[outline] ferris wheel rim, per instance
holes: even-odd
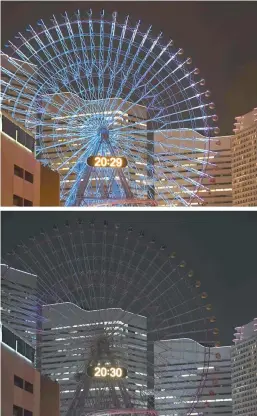
[[[57,231],[51,229],[51,239],[57,232],[59,236],[68,236],[70,231],[75,229],[76,233],[79,233],[82,227],[84,231],[90,240],[87,244],[99,245],[99,247],[103,247],[108,243],[103,243],[105,237],[100,238],[109,232],[114,239],[115,233],[122,237],[121,241],[118,242],[121,248],[126,240],[126,236],[129,236],[133,241],[137,239],[138,245],[137,244],[138,250],[142,250],[138,247],[143,247],[145,238],[140,238],[140,235],[136,232],[135,234],[131,228],[132,227],[125,226],[125,229],[119,225],[117,229],[115,225],[109,230],[109,225],[104,220],[104,225],[92,223],[88,224],[76,222],[75,224],[71,223],[68,224],[66,223],[58,227]],[[192,413],[199,401],[200,396],[201,392],[205,385],[206,371],[202,371],[199,375],[200,379],[200,383],[195,392],[195,396],[191,400],[190,409],[188,408],[188,414]],[[166,258],[165,249],[163,251],[158,244],[154,244],[154,251],[159,253],[162,258]],[[207,347],[203,347],[204,355],[203,368],[208,366],[208,356],[207,351],[210,349]],[[48,232],[43,230],[36,238],[43,238],[46,242],[48,238],[43,234]],[[37,243],[32,239],[31,243],[33,248],[36,250]],[[89,342],[85,344],[85,350],[89,350],[91,344]],[[162,340],[158,338],[156,345],[162,343]],[[110,333],[110,339],[115,331],[114,328]],[[87,231],[89,227],[91,238]],[[56,249],[54,256],[57,258]],[[176,354],[176,350],[174,347],[174,354]],[[93,237],[93,235],[98,235],[98,237]],[[108,414],[109,410],[103,414]],[[40,247],[44,248],[41,244],[40,242]],[[114,243],[111,247],[115,247]],[[130,248],[126,246],[126,250]],[[196,347],[188,347],[191,348],[197,348]],[[81,367],[77,367],[78,370]],[[71,242],[74,237],[72,237]],[[144,255],[144,252],[141,254]],[[145,397],[144,395],[141,397]],[[117,318],[118,320],[118,313]]]
[[[202,198],[200,198],[199,190],[200,188],[204,189],[205,185],[202,184],[204,178],[208,177],[205,173],[206,167],[209,163],[208,161],[210,150],[210,141],[211,137],[210,133],[216,129],[214,127],[210,127],[211,125],[208,120],[208,116],[210,121],[213,116],[209,116],[206,111],[209,107],[209,103],[205,104],[202,99],[205,95],[207,96],[208,91],[204,92],[198,92],[198,86],[203,85],[202,80],[198,81],[190,81],[188,87],[184,87],[180,82],[185,82],[191,79],[197,71],[194,69],[190,71],[185,70],[186,64],[190,64],[190,58],[182,62],[181,60],[182,64],[176,64],[174,72],[174,84],[178,85],[178,91],[182,98],[182,101],[175,102],[175,106],[177,109],[174,114],[175,120],[181,130],[187,121],[191,127],[197,131],[201,131],[200,124],[197,128],[197,123],[201,122],[204,127],[202,129],[206,134],[202,140],[202,141],[206,140],[203,149],[202,158],[197,159],[198,161],[199,167],[193,171],[190,167],[184,169],[189,173],[186,175],[180,173],[181,162],[180,153],[186,154],[182,145],[176,149],[176,145],[173,149],[169,150],[169,154],[172,155],[172,150],[174,154],[178,154],[176,161],[173,160],[173,164],[172,167],[168,167],[166,161],[161,157],[157,157],[153,154],[152,156],[155,161],[156,168],[152,177],[151,175],[151,181],[157,186],[155,190],[155,194],[161,204],[176,205],[190,205],[193,200],[202,201]],[[74,40],[75,43],[72,43],[73,36],[81,36],[85,36],[87,35],[90,40],[90,47],[92,51],[92,58],[93,60],[89,65],[93,62],[93,66],[96,62],[96,58],[95,51],[100,54],[100,59],[106,51],[105,52],[105,48],[115,47],[114,46],[115,41],[119,42],[119,46],[116,46],[117,52],[121,57],[123,52],[122,47],[122,43],[130,45],[131,40],[127,39],[127,33],[132,33],[133,43],[138,35],[141,40],[141,42],[138,41],[136,48],[139,44],[143,51],[144,55],[141,62],[139,61],[137,65],[140,65],[135,70],[136,72],[140,68],[146,66],[145,70],[149,71],[151,67],[150,63],[147,62],[148,57],[150,58],[151,54],[154,53],[156,58],[158,52],[154,52],[154,48],[159,48],[162,52],[160,55],[159,62],[162,63],[162,71],[168,69],[167,63],[168,61],[172,62],[172,59],[177,59],[181,53],[182,49],[179,49],[174,52],[169,52],[170,48],[172,47],[172,43],[170,42],[166,45],[160,42],[161,36],[151,36],[150,29],[146,33],[142,33],[139,29],[139,23],[136,27],[132,27],[128,22],[128,17],[124,23],[119,23],[117,19],[117,15],[116,13],[112,15],[112,20],[106,20],[104,13],[101,16],[100,20],[94,17],[91,12],[89,14],[86,20],[81,17],[79,11],[74,18],[68,19],[70,18],[66,12],[62,22],[58,22],[54,16],[53,20],[54,24],[48,26],[41,20],[39,24],[42,28],[38,31],[35,31],[30,25],[29,29],[30,35],[26,38],[21,34],[19,35],[22,45],[29,44],[31,38],[32,43],[42,36],[43,41],[44,40],[43,36],[48,37],[48,41],[49,45],[53,48],[54,54],[54,58],[56,53],[56,59],[65,59],[61,55],[56,52],[56,45],[58,42],[63,45],[64,49],[63,55],[66,53],[69,64],[69,71],[73,72],[72,64],[74,65],[78,65],[78,62],[82,65],[83,63],[77,54],[78,61],[76,64],[76,59],[69,58],[69,54],[73,52],[79,52],[78,46]],[[77,153],[75,151],[77,145],[76,142],[70,142],[67,140],[71,145],[67,145],[72,153],[71,159],[66,161],[64,166],[68,166],[67,174],[63,171],[57,165],[56,167],[61,173],[61,183],[62,181],[61,194],[62,198],[65,202],[66,205],[73,205],[75,196],[74,191],[76,194],[77,187],[79,182],[83,176],[83,171],[81,170],[80,161],[84,161],[86,154],[87,154],[93,151],[85,143]],[[124,146],[126,146],[126,150],[129,155],[131,162],[130,169],[131,169],[140,174],[141,170],[136,166],[137,162],[142,163],[145,157],[144,152],[140,155],[141,146],[146,146],[142,140],[140,147],[137,146],[137,154],[135,157],[134,151],[132,151],[124,139],[124,136],[121,129],[118,129],[119,133],[120,141],[114,129],[112,134],[114,134],[112,139],[118,143],[122,143],[122,148],[124,151]],[[160,79],[158,78],[161,73],[158,68],[156,78],[157,85],[162,85],[162,90],[159,91],[157,95],[157,103],[160,99],[159,108],[160,110],[164,111],[163,115],[160,117],[170,117],[168,110],[163,110],[164,102],[160,95],[165,91],[168,93],[170,87],[167,82],[166,78],[160,75]],[[106,46],[102,40],[99,46],[94,45],[93,37],[102,36],[100,35],[107,36],[107,31],[106,34],[103,30],[102,25],[107,25],[107,22],[110,28],[113,25],[121,31],[116,34],[117,38],[116,40],[114,32],[113,39],[109,38],[109,42]],[[105,106],[98,103],[98,108],[101,108],[103,113],[107,109],[106,105],[111,99],[113,103],[121,98],[123,100],[123,104],[129,102],[129,98],[133,89],[134,88],[130,88],[130,92],[126,93],[124,98],[122,98],[122,95],[117,93],[114,99],[112,99],[110,94],[108,99],[104,98]],[[140,196],[140,194],[145,194],[148,186],[147,182],[142,181],[138,180],[140,181],[134,182],[135,193],[138,194],[136,198],[137,200]],[[51,31],[56,31],[60,36],[61,30],[65,29],[70,35],[71,43],[69,46],[66,39],[67,35],[63,34],[59,41],[58,38],[53,40],[55,41],[51,45],[52,33]],[[148,93],[139,92],[139,89],[134,89],[134,93],[138,93],[141,101],[144,96],[149,98],[150,102],[154,103],[155,97],[152,98],[148,90]],[[43,152],[46,152],[42,154],[42,162],[47,163],[52,160],[47,156],[48,154],[44,146],[42,148],[41,144],[37,150],[41,153],[41,148]],[[122,72],[120,69],[121,84],[123,89],[129,81],[129,76],[126,77],[122,76]],[[162,189],[159,183],[164,177],[166,181],[170,186],[165,185],[167,189],[166,193],[160,190]],[[23,46],[19,46],[18,49],[12,42],[11,44],[13,47],[16,54],[19,52],[21,56],[24,60],[26,56],[22,51],[19,51],[19,47],[22,49]],[[145,43],[148,42],[154,46],[150,52],[144,51]],[[37,60],[38,59],[43,66],[46,63],[42,59],[36,56],[32,47],[31,52],[32,56]],[[61,147],[56,147],[56,155],[62,159],[62,151]],[[166,174],[163,176],[157,171],[162,168],[166,163]],[[131,130],[131,138],[135,141],[137,137],[133,126]],[[189,112],[189,116],[188,120],[184,117],[183,119],[182,115],[183,111]],[[92,26],[94,23],[99,25],[99,30],[94,32]],[[70,134],[74,136],[74,133],[78,132],[79,135],[81,133],[73,127],[74,128],[70,130]],[[47,82],[47,76],[41,74],[42,76],[43,83],[41,87]],[[98,94],[99,92],[99,87],[102,90],[104,96],[104,85],[98,83]],[[200,105],[192,105],[191,100],[195,98]],[[186,90],[189,88],[192,92],[190,98],[190,92],[189,95],[190,99],[184,98],[188,96]],[[62,137],[62,135],[55,132],[53,137],[57,139]],[[127,60],[122,62],[121,67],[122,69],[126,69],[124,65],[128,65]],[[129,180],[131,184],[131,175],[127,169],[126,174]],[[183,75],[180,79],[176,72],[176,71],[182,71]],[[81,176],[78,176],[77,180],[71,179],[75,176],[76,178],[77,172],[81,172]],[[112,59],[111,55],[112,51],[108,51],[108,57],[105,59]],[[88,32],[84,31],[83,24],[86,24],[88,27]],[[177,194],[179,193],[172,190],[177,187],[180,191],[181,195]],[[167,60],[162,62],[163,56],[167,53]],[[84,74],[87,77],[94,76],[89,72]],[[188,161],[195,162],[193,155],[190,159],[190,156]],[[192,115],[199,110],[199,117]],[[77,28],[77,33],[74,32],[74,28],[70,28],[75,25]],[[185,180],[185,185],[181,187],[180,182]],[[47,54],[47,44],[43,43],[46,50],[45,54]],[[103,71],[103,66],[100,65],[99,71]],[[57,84],[53,91],[58,92]],[[53,126],[54,124],[58,130],[58,124],[54,121]],[[73,79],[77,82],[77,85],[79,85],[80,80]],[[50,85],[54,85],[54,79],[52,79]],[[99,94],[98,95],[98,102],[100,97],[100,101],[103,100]],[[83,137],[78,140],[83,144]],[[157,122],[155,115],[152,121]],[[80,39],[83,46],[85,40]],[[57,69],[56,63],[54,63],[54,69]],[[70,86],[70,91],[73,92],[72,85]],[[99,199],[96,194],[96,204]],[[21,93],[19,94],[22,104],[22,98]],[[65,41],[68,48],[69,49],[65,49]],[[171,138],[166,135],[169,142]],[[75,143],[75,148],[72,148],[73,143]],[[133,103],[134,108],[138,104]],[[51,104],[56,105],[53,100]],[[185,105],[185,107],[180,108],[181,105]],[[111,88],[114,89],[114,82]],[[21,119],[24,118],[21,112]],[[63,75],[59,75],[61,80]],[[44,140],[44,136],[42,134],[42,140]],[[194,140],[198,140],[196,135]],[[192,179],[194,174],[196,179]],[[118,108],[122,109],[120,104]],[[115,139],[115,133],[118,138]],[[56,107],[58,114],[59,109]],[[61,66],[61,71],[63,70],[62,65]],[[69,164],[73,162],[73,166]],[[128,52],[131,53],[131,48]],[[135,53],[138,54],[138,49]],[[66,82],[63,77],[63,82]],[[46,160],[44,155],[47,155]],[[185,194],[185,197],[180,196]],[[155,63],[154,59],[152,65]],[[116,66],[114,67],[115,71],[116,71]],[[16,73],[18,70],[16,66]],[[100,79],[98,73],[97,77]],[[40,48],[43,50],[43,46]],[[140,80],[136,80],[137,83]],[[156,89],[156,86],[152,87]],[[172,96],[174,98],[174,92]],[[123,110],[122,110],[124,115],[124,108]],[[73,113],[77,115],[77,112]],[[188,166],[191,166],[189,162]],[[193,191],[189,191],[190,188]],[[114,108],[113,105],[112,103],[112,108]],[[180,62],[179,60],[175,62]],[[46,102],[46,107],[48,104]],[[63,103],[62,107],[65,105]],[[69,136],[67,134],[67,139]],[[192,156],[194,153],[192,151]],[[45,109],[47,114],[46,108]],[[70,111],[73,112],[74,110]],[[18,112],[18,106],[17,109]],[[50,112],[51,115],[51,109]],[[135,203],[137,202],[133,201]],[[126,202],[123,203],[126,204]]]

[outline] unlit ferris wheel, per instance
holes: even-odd
[[[63,225],[54,225],[52,229],[41,230],[38,234],[21,243],[4,257],[7,265],[37,276],[37,287],[31,299],[36,305],[34,317],[23,316],[29,328],[27,338],[37,346],[37,365],[41,371],[58,380],[61,391],[61,415],[72,416],[114,414],[152,414],[163,413],[161,405],[165,395],[179,415],[190,415],[198,403],[205,382],[210,356],[210,347],[217,344],[218,329],[214,326],[215,319],[211,314],[211,305],[206,302],[207,294],[200,289],[201,283],[183,260],[179,259],[176,253],[145,234],[125,225],[95,222],[85,223],[80,219],[75,223],[67,222]],[[189,391],[182,382],[186,364],[198,353],[199,368],[197,382]],[[17,321],[17,315],[11,311],[8,315],[3,312],[3,320],[12,325]],[[164,387],[172,373],[174,378]],[[170,375],[164,373],[168,368]]]

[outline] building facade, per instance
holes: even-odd
[[[59,191],[60,186],[59,179],[59,174],[42,165],[35,157],[35,141],[37,125],[37,116],[32,108],[28,110],[32,103],[37,90],[37,85],[35,73],[36,67],[28,63],[12,58],[5,54],[1,54],[1,115],[0,113],[1,131],[1,206],[59,206],[60,202]],[[12,73],[16,75],[12,80],[15,85],[10,86]],[[31,122],[35,128],[31,128]]]
[[[35,348],[37,326],[40,319],[40,314],[38,313],[37,302],[37,276],[8,266],[2,263],[1,268],[1,320],[4,325],[12,331],[14,330],[18,335],[26,339],[28,343]]]
[[[154,347],[155,385],[155,408],[159,413],[160,416],[183,416],[186,414],[201,416],[209,415],[214,416],[225,416],[232,415],[231,380],[231,366],[230,347],[205,347],[190,339],[179,339],[175,340],[156,342]]]
[[[232,177],[233,199],[233,206],[257,206],[257,107],[250,112],[242,116],[236,117],[235,127],[234,132],[235,134],[232,139]]]
[[[1,206],[59,206],[59,189],[60,187],[59,174],[42,165],[39,161],[35,159],[33,150],[29,148],[32,143],[29,139],[24,140],[26,145],[15,139],[2,130],[1,133]],[[12,123],[15,127],[15,131],[21,131],[21,129],[13,123],[8,120],[9,125]]]
[[[1,324],[1,376],[2,380],[1,387],[1,415],[4,416],[59,416],[59,384],[42,375],[33,367],[33,350],[27,342],[15,333],[10,331]]]
[[[223,207],[232,206],[232,184],[231,161],[231,144],[232,136],[217,136],[210,144],[210,149],[212,153],[209,157],[209,162],[210,162],[205,171],[211,178],[203,178],[202,184],[206,186],[209,190],[199,189],[198,195],[204,199],[204,206]]]
[[[231,356],[232,361],[232,388],[233,410],[233,416],[256,416],[257,412],[257,317],[253,321],[243,326],[235,328],[236,329],[234,343]]]
[[[46,305],[43,309],[44,321],[40,352],[41,371],[53,379],[57,380],[60,386],[61,414],[65,415],[75,394],[78,383],[77,376],[85,371],[90,362],[91,356],[91,348],[95,341],[104,334],[110,339],[110,349],[115,356],[117,363],[128,370],[128,376],[124,382],[127,389],[133,399],[133,407],[142,407],[141,391],[147,388],[147,351],[146,318],[117,309],[111,309],[91,311],[86,311],[71,303],[62,303],[53,305]],[[101,406],[100,400],[97,395],[100,388],[107,391],[107,399],[111,400],[107,382],[99,383],[92,380],[89,385],[88,400],[92,406]],[[116,394],[121,397],[119,384],[115,385]]]
[[[210,139],[209,149],[205,148],[204,136],[197,132],[192,130],[183,131],[173,130],[167,130],[154,133],[154,141],[155,153],[161,157],[165,162],[165,168],[155,166],[155,171],[161,179],[155,184],[156,194],[156,200],[159,206],[164,206],[172,204],[179,207],[184,203],[179,199],[182,197],[186,203],[196,206],[200,205],[209,206],[232,206],[231,153],[231,136],[222,136]],[[204,187],[199,187],[196,194],[203,200],[199,202],[196,198],[190,199],[196,190],[196,185],[193,181],[199,182],[201,170],[209,176],[203,176],[201,182]],[[174,146],[174,154],[167,159],[167,155],[170,150],[170,146]],[[187,190],[183,194],[183,188]]]

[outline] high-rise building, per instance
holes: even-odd
[[[257,412],[257,317],[253,321],[243,326],[235,328],[236,332],[235,333],[234,345],[231,352],[232,380],[233,416],[256,416]]]
[[[232,415],[231,380],[231,366],[230,347],[205,347],[190,339],[176,339],[174,340],[167,340],[156,343],[154,347],[155,389],[155,409],[158,411],[160,416],[184,416],[191,409],[190,414],[200,416],[208,415],[217,416],[225,416]]]
[[[232,136],[218,136],[210,142],[210,149],[213,153],[209,157],[209,163],[205,171],[210,177],[203,179],[202,184],[206,186],[209,190],[199,189],[198,195],[204,199],[204,206],[232,206],[232,187],[231,164],[231,144]]]
[[[165,131],[155,131],[154,138],[155,153],[160,155],[165,161],[165,165],[167,169],[155,167],[155,171],[161,179],[154,187],[158,190],[156,198],[159,206],[164,206],[172,203],[178,206],[182,205],[181,196],[188,204],[196,189],[196,185],[199,181],[199,172],[204,171],[208,176],[203,176],[202,180],[202,184],[205,188],[199,186],[197,193],[199,197],[203,200],[200,204],[210,206],[232,206],[231,165],[231,136],[223,136],[212,138],[208,149],[203,135],[193,130],[167,130]],[[196,198],[191,201],[191,205],[194,206],[200,205]],[[172,157],[170,155],[170,147],[174,145],[174,153]],[[192,190],[192,196],[187,192]],[[169,151],[169,159],[166,158]],[[183,188],[188,191],[183,192]],[[183,152],[180,151],[184,148]]]
[[[82,309],[70,302],[43,306],[43,315],[44,319],[40,350],[41,372],[57,380],[60,386],[61,404],[61,414],[66,414],[76,390],[78,373],[83,373],[90,361],[91,347],[96,339],[105,334],[111,339],[110,349],[120,364],[128,370],[128,376],[125,380],[126,388],[134,398],[133,407],[142,406],[142,400],[135,399],[138,393],[139,398],[141,389],[146,390],[147,384],[147,349],[146,318],[118,309],[110,309],[89,311]],[[97,393],[98,387],[92,382],[89,392],[91,401],[97,404]],[[119,385],[115,387],[119,396]],[[101,387],[106,390],[106,385]]]
[[[1,338],[1,377],[2,381],[1,386],[1,416],[50,416],[59,416],[59,385],[55,382],[39,373],[33,366],[33,358],[34,352],[32,347],[28,344],[26,339],[24,339],[15,332],[11,331],[1,324],[0,332]]]
[[[40,319],[37,303],[37,276],[8,266],[2,263],[1,268],[1,321],[5,327],[12,331],[13,330],[20,336],[26,339],[29,344],[35,347],[36,339],[36,333],[38,322]]]
[[[246,114],[235,118],[236,119],[234,132],[235,134],[232,139],[232,177],[233,199],[233,206],[257,206],[257,108],[256,108]]]

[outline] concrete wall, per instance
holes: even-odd
[[[1,416],[13,416],[13,405],[15,405],[32,412],[34,416],[59,416],[59,384],[43,376],[35,369],[31,363],[22,356],[18,354],[1,342]],[[14,385],[14,375],[15,375],[33,384],[33,394],[21,388]]]
[[[1,132],[1,206],[13,206],[13,194],[33,202],[33,206],[59,206],[60,202],[60,181],[58,172],[54,171],[47,167],[42,166],[40,162],[35,159],[34,155],[31,151],[14,140],[3,132]],[[14,165],[15,165],[33,174],[33,184],[24,179],[19,177],[14,174]]]
[[[40,162],[36,160],[32,152],[2,132],[1,133],[1,206],[13,206],[13,195],[16,195],[33,202],[33,206],[39,206],[40,202]],[[34,175],[33,184],[15,175],[14,174],[14,164]]]
[[[34,413],[33,416],[40,416],[40,373],[33,368],[32,364],[7,347],[5,344],[1,344],[1,371],[2,375],[1,392],[1,416],[11,416],[13,413],[13,405],[21,407]],[[33,384],[33,394],[24,390],[14,385],[14,375],[15,375]]]
[[[59,416],[60,408],[60,403],[59,384],[44,376],[41,376],[41,385],[40,392],[41,396],[40,407],[40,416]]]
[[[60,204],[60,179],[59,174],[57,171],[53,171],[48,167],[41,165],[40,168],[40,206],[59,206]]]

